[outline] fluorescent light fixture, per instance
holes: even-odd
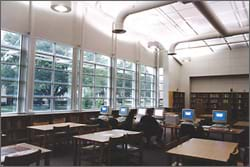
[[[63,13],[67,13],[71,11],[71,1],[51,1],[51,9],[57,12]]]

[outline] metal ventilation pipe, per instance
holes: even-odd
[[[168,54],[170,55],[174,55],[176,54],[175,51],[176,46],[181,43],[187,42],[191,42],[195,41],[211,39],[216,38],[226,37],[230,36],[243,34],[245,33],[249,33],[249,27],[243,27],[245,28],[236,29],[229,32],[228,31],[226,35],[222,35],[218,33],[212,33],[201,35],[200,35],[190,38],[185,39],[174,43],[170,45],[169,51]]]
[[[161,1],[150,3],[149,3],[142,5],[135,6],[127,8],[121,11],[117,16],[114,23],[114,29],[111,31],[114,33],[121,34],[126,32],[123,27],[124,21],[126,18],[128,16],[132,14],[140,12],[151,9],[166,5],[176,2],[178,2],[175,0],[170,0],[166,1]]]

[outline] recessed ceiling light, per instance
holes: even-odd
[[[69,1],[52,1],[51,4],[51,9],[57,12],[63,13],[67,13],[71,11],[71,2]]]

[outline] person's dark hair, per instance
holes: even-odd
[[[153,115],[154,110],[152,109],[147,109],[146,113],[147,111],[147,115]]]
[[[128,115],[129,119],[131,117],[133,117],[137,114],[137,110],[131,110]]]

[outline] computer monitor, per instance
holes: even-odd
[[[102,106],[100,109],[100,114],[105,115],[111,115],[111,110],[109,106]]]
[[[187,121],[195,121],[195,114],[194,109],[182,109],[182,120]]]
[[[120,107],[119,114],[119,116],[127,116],[129,112],[129,108],[127,107]]]
[[[139,108],[137,114],[138,115],[142,115],[140,116],[146,115],[146,108]]]
[[[164,118],[164,109],[154,109],[154,117],[159,118]]]
[[[227,111],[223,110],[213,110],[212,113],[212,121],[215,123],[221,123],[226,124],[227,122]]]

